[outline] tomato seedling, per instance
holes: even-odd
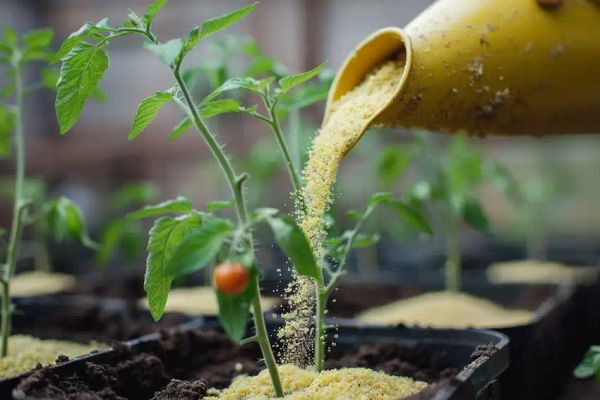
[[[24,100],[26,96],[42,88],[55,89],[55,72],[49,68],[44,68],[39,81],[25,84],[24,75],[27,66],[34,62],[47,64],[53,56],[51,49],[53,33],[50,29],[33,30],[20,38],[12,28],[6,27],[0,40],[0,64],[6,68],[9,84],[0,91],[0,97],[11,98],[13,103],[6,105],[0,105],[0,156],[5,157],[10,155],[14,141],[15,176],[12,183],[13,191],[13,208],[12,221],[6,254],[6,259],[2,265],[2,276],[0,280],[1,291],[0,329],[2,337],[0,344],[0,357],[6,356],[8,351],[8,339],[11,333],[11,318],[13,310],[10,294],[11,278],[14,276],[19,256],[19,246],[24,226],[33,225],[47,232],[56,240],[61,241],[69,237],[75,238],[88,247],[94,248],[95,244],[88,236],[82,214],[76,204],[64,197],[44,202],[34,196],[32,190],[28,189],[26,177],[26,161],[24,127]],[[98,95],[96,91],[89,96]],[[43,228],[38,227],[43,223]]]

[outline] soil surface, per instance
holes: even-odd
[[[221,333],[192,330],[169,334],[163,333],[161,340],[145,344],[144,350],[137,350],[121,344],[110,358],[100,363],[87,362],[68,376],[62,377],[48,368],[39,368],[21,382],[17,389],[17,393],[38,398],[64,400],[82,399],[99,400],[192,400],[203,399],[207,387],[225,388],[237,374],[257,374],[263,367],[256,362],[260,356],[258,347],[250,345],[241,348]],[[326,368],[353,367],[367,367],[384,371],[390,374],[407,376],[432,383],[453,376],[456,372],[444,354],[433,354],[420,347],[408,347],[391,343],[380,343],[372,345],[364,345],[335,352],[330,355]]]
[[[115,341],[121,341],[128,340],[188,321],[191,317],[178,313],[166,313],[159,322],[154,322],[148,311],[128,308],[123,306],[114,308],[106,307],[99,303],[82,302],[76,295],[35,300],[31,303],[18,306],[13,321],[13,332],[20,334],[25,334],[45,339],[69,340],[84,343],[92,341],[109,344]]]

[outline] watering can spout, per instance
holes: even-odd
[[[600,132],[600,7],[591,0],[566,0],[559,10],[546,11],[539,8],[533,0],[439,0],[404,28],[386,28],[372,34],[354,50],[340,70],[331,89],[325,116],[326,121],[334,102],[359,84],[374,67],[392,56],[400,54],[405,65],[393,96],[372,121],[372,126],[391,126],[409,129],[416,128],[444,132],[464,132],[470,134],[541,135]]]

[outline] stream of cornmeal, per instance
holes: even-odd
[[[356,143],[375,114],[390,100],[402,76],[404,59],[385,61],[373,70],[362,83],[332,104],[329,116],[313,143],[308,162],[302,174],[304,185],[301,195],[304,207],[298,213],[300,225],[308,239],[318,259],[322,259],[326,236],[325,215],[333,200],[333,189],[339,165],[343,157]],[[313,325],[315,302],[315,293],[314,282],[309,278],[299,277],[286,289],[286,296],[291,310],[283,316],[287,324],[277,333],[282,345],[279,355],[285,362],[303,366],[310,363],[314,344],[314,330]]]

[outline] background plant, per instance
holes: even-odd
[[[8,351],[8,340],[11,330],[11,317],[13,310],[10,294],[10,284],[15,272],[19,255],[19,249],[23,228],[44,219],[44,226],[55,240],[62,241],[72,236],[88,247],[95,247],[94,243],[89,239],[82,214],[76,204],[64,197],[49,200],[44,203],[35,200],[34,192],[26,190],[25,161],[26,163],[24,128],[24,100],[27,95],[41,88],[55,88],[52,80],[53,72],[49,69],[43,69],[39,82],[25,83],[24,74],[26,67],[32,63],[39,62],[46,64],[51,60],[53,54],[50,47],[52,42],[53,34],[51,30],[45,29],[36,30],[19,37],[12,28],[5,28],[0,43],[0,62],[5,68],[8,84],[1,91],[2,97],[10,99],[8,104],[0,105],[0,155],[7,157],[13,150],[16,167],[13,185],[13,213],[9,239],[7,245],[6,258],[2,266],[2,276],[0,283],[2,289],[1,318],[0,328],[2,336],[0,347],[0,356],[5,357]]]
[[[414,144],[404,147],[397,146],[389,149],[381,156],[380,165],[383,178],[390,183],[403,173],[409,164],[416,165],[420,178],[406,190],[405,200],[416,210],[428,211],[431,215],[431,219],[441,227],[445,235],[446,245],[445,286],[447,290],[458,292],[461,288],[461,253],[460,234],[464,223],[484,233],[491,233],[491,226],[486,212],[479,199],[480,191],[484,184],[491,183],[499,191],[512,199],[520,198],[519,186],[507,170],[485,156],[472,145],[466,137],[459,135],[452,137],[445,148],[438,147],[429,133],[421,132],[416,135]]]

